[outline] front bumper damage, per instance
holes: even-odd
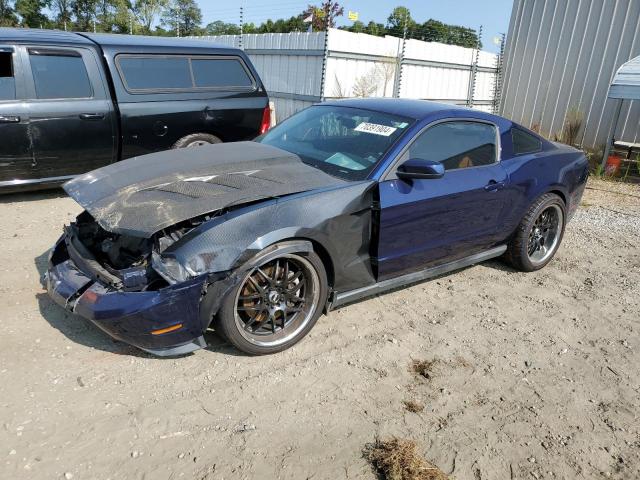
[[[154,291],[142,291],[128,292],[115,289],[99,278],[84,265],[80,267],[78,258],[70,254],[69,249],[74,249],[62,235],[49,255],[49,267],[46,276],[46,287],[51,298],[62,307],[87,319],[111,336],[157,356],[173,356],[186,354],[207,346],[202,333],[208,328],[209,319],[204,319],[200,312],[201,299],[210,282],[209,276],[204,275]],[[170,330],[181,324],[180,328]],[[159,333],[166,329],[170,331]]]

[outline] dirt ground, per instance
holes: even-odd
[[[338,310],[322,318],[308,337],[291,350],[268,357],[245,357],[208,333],[209,348],[183,358],[159,360],[113,340],[81,318],[69,314],[49,300],[40,284],[48,249],[80,208],[59,192],[0,197],[0,234],[2,249],[0,269],[0,479],[376,479],[376,474],[363,456],[363,447],[377,438],[394,435],[418,441],[425,457],[456,479],[640,479],[640,188],[592,180],[555,260],[539,273],[522,274],[493,261]],[[426,377],[410,370],[414,360],[429,362]],[[423,406],[423,411],[409,412],[404,402],[411,402]]]

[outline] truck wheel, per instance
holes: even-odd
[[[172,148],[176,149],[181,148],[186,148],[202,146],[211,144],[222,143],[221,139],[213,135],[204,133],[194,133],[186,136],[180,139],[174,144]]]
[[[322,312],[328,293],[327,278],[322,261],[314,251],[287,253],[264,262],[260,262],[253,268],[242,273],[242,279],[237,286],[228,293],[215,317],[213,325],[216,332],[243,352],[253,355],[260,355],[274,353],[287,349],[299,341],[312,329]]]
[[[550,262],[559,247],[563,237],[566,219],[564,202],[560,197],[552,193],[548,193],[539,197],[531,206],[519,225],[512,239],[509,243],[505,258],[517,270],[529,272],[541,269]]]

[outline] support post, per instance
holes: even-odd
[[[239,25],[240,29],[239,46],[240,49],[243,49],[243,8],[244,7],[240,6],[240,21]]]
[[[621,111],[622,104],[624,100],[619,98],[615,113],[607,139],[607,140],[603,154],[603,158],[601,164],[602,172],[605,173],[606,163],[614,141],[614,137],[618,122]]]
[[[474,103],[475,89],[477,76],[477,72],[479,60],[480,45],[481,41],[482,33],[482,25],[480,25],[478,32],[478,38],[475,51],[475,57],[472,57],[472,61],[471,65],[468,91],[467,106],[472,108]]]
[[[400,52],[400,55],[398,59],[395,79],[394,92],[394,98],[399,98],[401,93],[402,74],[402,70],[405,56],[406,46],[407,31],[408,15],[408,9],[405,13],[403,31],[403,35]]]
[[[320,100],[325,102],[325,93],[326,73],[328,58],[328,43],[332,2],[329,0],[327,3],[327,9],[325,13],[325,27],[324,50],[322,68],[321,76],[320,95]]]

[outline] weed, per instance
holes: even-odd
[[[566,144],[571,145],[575,145],[578,139],[578,135],[583,124],[584,116],[578,109],[572,109],[567,112],[563,126],[561,136],[561,141]]]
[[[416,374],[428,380],[432,378],[433,373],[432,371],[435,364],[436,360],[427,361],[425,360],[413,360],[410,366],[410,370]]]
[[[393,437],[388,440],[378,440],[373,444],[365,447],[364,455],[375,467],[383,476],[384,480],[448,480],[448,476],[437,467],[423,458],[417,451],[417,445],[414,441]]]
[[[417,413],[422,412],[425,408],[423,404],[413,400],[404,400],[403,403],[405,407],[406,410],[413,413]]]

